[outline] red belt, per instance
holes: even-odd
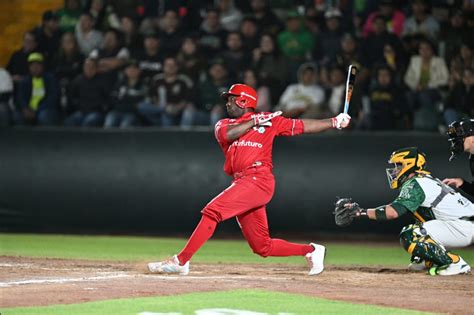
[[[236,179],[240,178],[246,175],[256,173],[261,172],[265,170],[270,170],[270,167],[266,165],[263,165],[262,162],[257,161],[250,166],[239,172],[235,172],[233,175],[233,178]]]

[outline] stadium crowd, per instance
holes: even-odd
[[[364,130],[410,130],[437,131],[453,121],[465,117],[474,117],[474,38],[472,34],[474,23],[474,6],[471,1],[417,0],[413,1],[365,0],[354,1],[216,0],[65,0],[64,7],[57,11],[44,11],[40,25],[24,34],[22,47],[12,55],[5,68],[0,68],[0,125],[50,125],[112,127],[151,126],[179,126],[186,128],[197,125],[211,126],[226,115],[225,106],[219,95],[233,83],[242,82],[254,87],[259,94],[258,111],[282,110],[287,117],[327,118],[339,113],[343,104],[347,69],[351,63],[359,69],[350,109],[353,120],[352,128]]]

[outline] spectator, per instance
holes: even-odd
[[[136,55],[134,59],[138,61],[141,72],[142,77],[147,85],[156,74],[163,72],[163,61],[164,55],[160,46],[160,39],[158,33],[153,32],[149,32],[144,35],[143,45],[144,49],[141,51],[136,52]]]
[[[114,7],[110,3],[108,4],[104,3],[105,0],[90,0],[90,4],[86,11],[86,12],[90,13],[93,18],[95,22],[94,24],[95,28],[101,31],[104,31],[110,28],[116,29],[120,29],[120,21],[117,15],[114,10]]]
[[[112,94],[113,106],[111,111],[106,116],[104,126],[106,128],[114,127],[127,128],[138,124],[137,108],[139,103],[140,103],[146,98],[146,90],[145,86],[140,78],[140,69],[136,61],[132,60],[128,64],[124,71],[124,76],[122,76]]]
[[[327,106],[331,114],[340,113],[342,107],[344,103],[345,91],[346,69],[336,65],[335,65],[330,69],[329,76],[329,84],[327,93],[328,95],[327,102]],[[353,119],[358,118],[352,113],[356,112],[351,101],[350,114]]]
[[[262,35],[260,42],[260,46],[253,51],[253,67],[259,75],[260,82],[270,88],[271,96],[271,100],[278,100],[284,88],[288,82],[288,75],[289,71],[287,66],[287,62],[280,52],[278,45],[277,45],[274,37],[271,34],[267,33]]]
[[[178,65],[181,72],[190,78],[195,84],[201,79],[202,75],[205,75],[206,63],[205,59],[200,50],[198,46],[197,38],[190,36],[184,38],[182,46],[177,56]]]
[[[256,112],[267,112],[272,110],[272,106],[271,95],[269,87],[261,84],[258,80],[257,74],[254,69],[248,68],[243,73],[243,83],[255,89],[257,93],[258,98]]]
[[[372,19],[373,23],[373,31],[366,39],[363,44],[363,48],[362,55],[364,59],[362,64],[368,69],[372,69],[374,64],[379,60],[383,60],[384,56],[384,47],[388,44],[393,47],[397,55],[401,55],[403,49],[400,41],[396,35],[387,32],[385,20],[382,16],[377,16]]]
[[[273,11],[266,0],[251,0],[252,15],[256,21],[256,25],[259,26],[259,32],[264,34],[264,32],[273,34],[275,36],[283,30],[284,26],[282,22]]]
[[[242,40],[244,45],[244,49],[249,52],[251,52],[259,46],[260,41],[260,37],[256,20],[251,17],[245,17],[242,21],[240,28],[240,32],[242,35]]]
[[[167,10],[162,18],[162,22],[160,35],[161,43],[161,47],[167,54],[174,55],[178,52],[181,46],[182,42],[183,36],[180,30],[180,20],[178,15],[176,11],[172,10]]]
[[[65,4],[63,9],[62,9],[57,12],[59,19],[59,25],[61,32],[74,32],[75,28],[78,23],[82,12],[80,4],[80,0],[65,0]]]
[[[343,33],[341,25],[341,20],[342,16],[341,12],[337,9],[331,9],[325,12],[325,21],[326,29],[320,33],[316,36],[314,49],[313,54],[316,60],[318,60],[323,64],[328,62],[330,58],[340,51],[340,44]]]
[[[416,0],[412,2],[412,11],[413,15],[409,17],[405,20],[404,27],[402,34],[403,37],[427,37],[433,40],[437,39],[440,28],[438,21],[430,14],[429,10],[428,5],[425,0]]]
[[[418,130],[428,130],[432,131],[437,130],[438,124],[438,115],[436,107],[436,102],[440,101],[440,96],[438,89],[447,85],[449,75],[447,67],[443,59],[434,55],[434,48],[432,43],[427,40],[422,40],[419,45],[419,54],[411,57],[410,63],[404,79],[406,84],[410,90],[407,95],[408,101],[414,113],[414,128]]]
[[[89,57],[96,59],[98,59],[98,69],[100,73],[108,74],[110,78],[113,82],[116,78],[117,71],[126,63],[130,56],[128,49],[122,45],[121,35],[118,31],[113,29],[110,29],[105,32],[104,37],[103,48],[94,50],[90,53]]]
[[[444,112],[444,118],[446,125],[448,125],[455,121],[466,118],[470,118],[474,117],[474,72],[473,68],[465,68],[463,72],[462,81],[457,83],[452,90],[449,95],[447,101],[447,105]]]
[[[374,20],[376,17],[380,17],[384,20],[385,28],[389,33],[394,34],[399,37],[401,36],[403,30],[405,19],[405,15],[399,10],[395,8],[393,0],[381,0],[379,3],[379,10],[371,13],[368,17],[365,23],[363,33],[364,37],[368,37],[371,33],[375,32],[374,27]]]
[[[53,125],[59,122],[59,114],[57,109],[59,98],[59,88],[56,80],[53,75],[44,71],[44,58],[42,54],[38,53],[32,53],[28,56],[29,70],[30,74],[21,81],[18,92],[18,101],[19,109],[15,113],[14,119],[16,124],[22,124]]]
[[[296,11],[288,13],[287,20],[286,29],[278,34],[278,43],[283,55],[288,60],[290,71],[290,75],[294,77],[299,66],[306,60],[307,60],[314,46],[313,36],[303,27],[302,20]]]
[[[218,53],[224,49],[224,42],[227,34],[221,27],[219,20],[219,12],[216,8],[211,8],[206,11],[205,18],[201,25],[199,33],[199,43],[202,50],[205,55],[212,59],[212,58],[216,57]]]
[[[193,87],[191,80],[189,78],[178,73],[179,68],[176,59],[170,56],[164,59],[164,64],[163,73],[158,74],[154,77],[150,87],[149,93],[152,102],[146,101],[140,104],[138,108],[141,116],[149,123],[153,125],[161,125],[165,127],[175,126],[180,124],[182,114],[184,109],[191,103]]]
[[[12,77],[14,83],[20,82],[23,78],[29,74],[28,57],[31,53],[36,51],[38,46],[36,38],[32,32],[25,32],[23,38],[23,44],[22,48],[14,52],[10,58],[6,68]]]
[[[383,58],[376,63],[382,64],[386,64],[390,68],[391,72],[391,81],[400,86],[403,82],[403,76],[406,70],[406,61],[403,55],[397,52],[395,48],[391,44],[387,43],[383,49]]]
[[[134,19],[130,16],[124,16],[120,18],[121,23],[120,28],[124,36],[124,45],[132,54],[141,49],[142,44],[142,40],[138,32],[136,23]]]
[[[368,128],[371,130],[390,130],[397,129],[397,122],[408,121],[404,118],[407,112],[404,106],[403,94],[395,83],[392,76],[392,71],[390,67],[386,65],[382,65],[377,67],[375,74],[375,82],[370,89],[369,96],[370,103],[369,124]]]
[[[227,49],[220,54],[226,65],[228,70],[231,81],[235,81],[238,76],[239,76],[241,71],[249,64],[251,59],[250,55],[244,49],[241,36],[239,32],[230,32],[227,36]]]
[[[53,63],[54,67],[53,70],[56,77],[59,81],[61,91],[60,104],[63,109],[67,108],[67,98],[69,86],[73,79],[81,73],[84,56],[80,52],[77,42],[73,34],[69,32],[63,34],[61,41],[61,45],[54,59]]]
[[[97,60],[88,57],[83,64],[83,73],[74,79],[74,80],[71,84],[68,104],[71,114],[63,121],[66,126],[98,127],[103,125],[104,117],[104,113],[108,106],[110,93],[105,82],[100,74],[98,74],[98,67]]]
[[[103,40],[102,33],[94,29],[94,21],[92,16],[88,13],[83,13],[80,17],[80,19],[75,28],[75,33],[77,41],[81,51],[84,56],[88,56],[94,49],[98,49],[101,45]]]
[[[51,11],[47,11],[43,13],[42,22],[42,26],[36,27],[33,31],[38,42],[38,49],[43,55],[47,61],[46,65],[51,69],[53,66],[52,61],[58,49],[60,41],[61,35],[59,29],[59,18],[55,12]]]
[[[461,10],[457,9],[451,13],[450,21],[449,25],[445,26],[441,29],[440,40],[440,51],[444,53],[444,57],[447,63],[448,63],[457,55],[462,44],[468,42],[470,38],[470,29],[467,25],[464,14]]]
[[[450,86],[453,86],[462,81],[463,75],[463,69],[474,69],[474,46],[471,42],[470,44],[464,43],[461,47],[457,56],[451,60],[450,67]]]
[[[234,31],[238,31],[241,22],[243,17],[241,12],[235,5],[234,0],[221,0],[216,2],[218,6],[219,12],[220,18],[220,24],[225,31],[229,32]]]
[[[11,99],[13,92],[13,81],[9,73],[4,68],[0,68],[0,127],[4,127],[9,125],[11,118],[10,109]]]
[[[324,107],[325,94],[323,89],[317,84],[317,71],[315,66],[309,62],[301,65],[298,71],[298,83],[289,85],[283,93],[280,99],[278,107],[274,110],[279,110],[283,111],[284,116],[295,118],[301,117],[310,118],[320,118],[327,117],[327,112]]]
[[[183,115],[183,125],[188,126],[191,124],[204,124],[214,126],[217,122],[225,116],[224,104],[219,95],[223,92],[228,91],[230,81],[228,76],[228,72],[222,60],[216,59],[211,62],[208,71],[208,75],[207,79],[199,83],[199,102],[195,111],[192,107],[188,107]]]

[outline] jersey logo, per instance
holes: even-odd
[[[261,126],[257,129],[258,133],[263,134],[265,131],[265,127]]]

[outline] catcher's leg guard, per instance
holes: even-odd
[[[439,266],[448,265],[459,260],[458,256],[448,253],[443,246],[437,243],[427,234],[425,229],[421,226],[416,224],[410,224],[412,225],[405,226],[400,233],[400,244],[413,256],[417,256],[426,261],[430,261]]]

